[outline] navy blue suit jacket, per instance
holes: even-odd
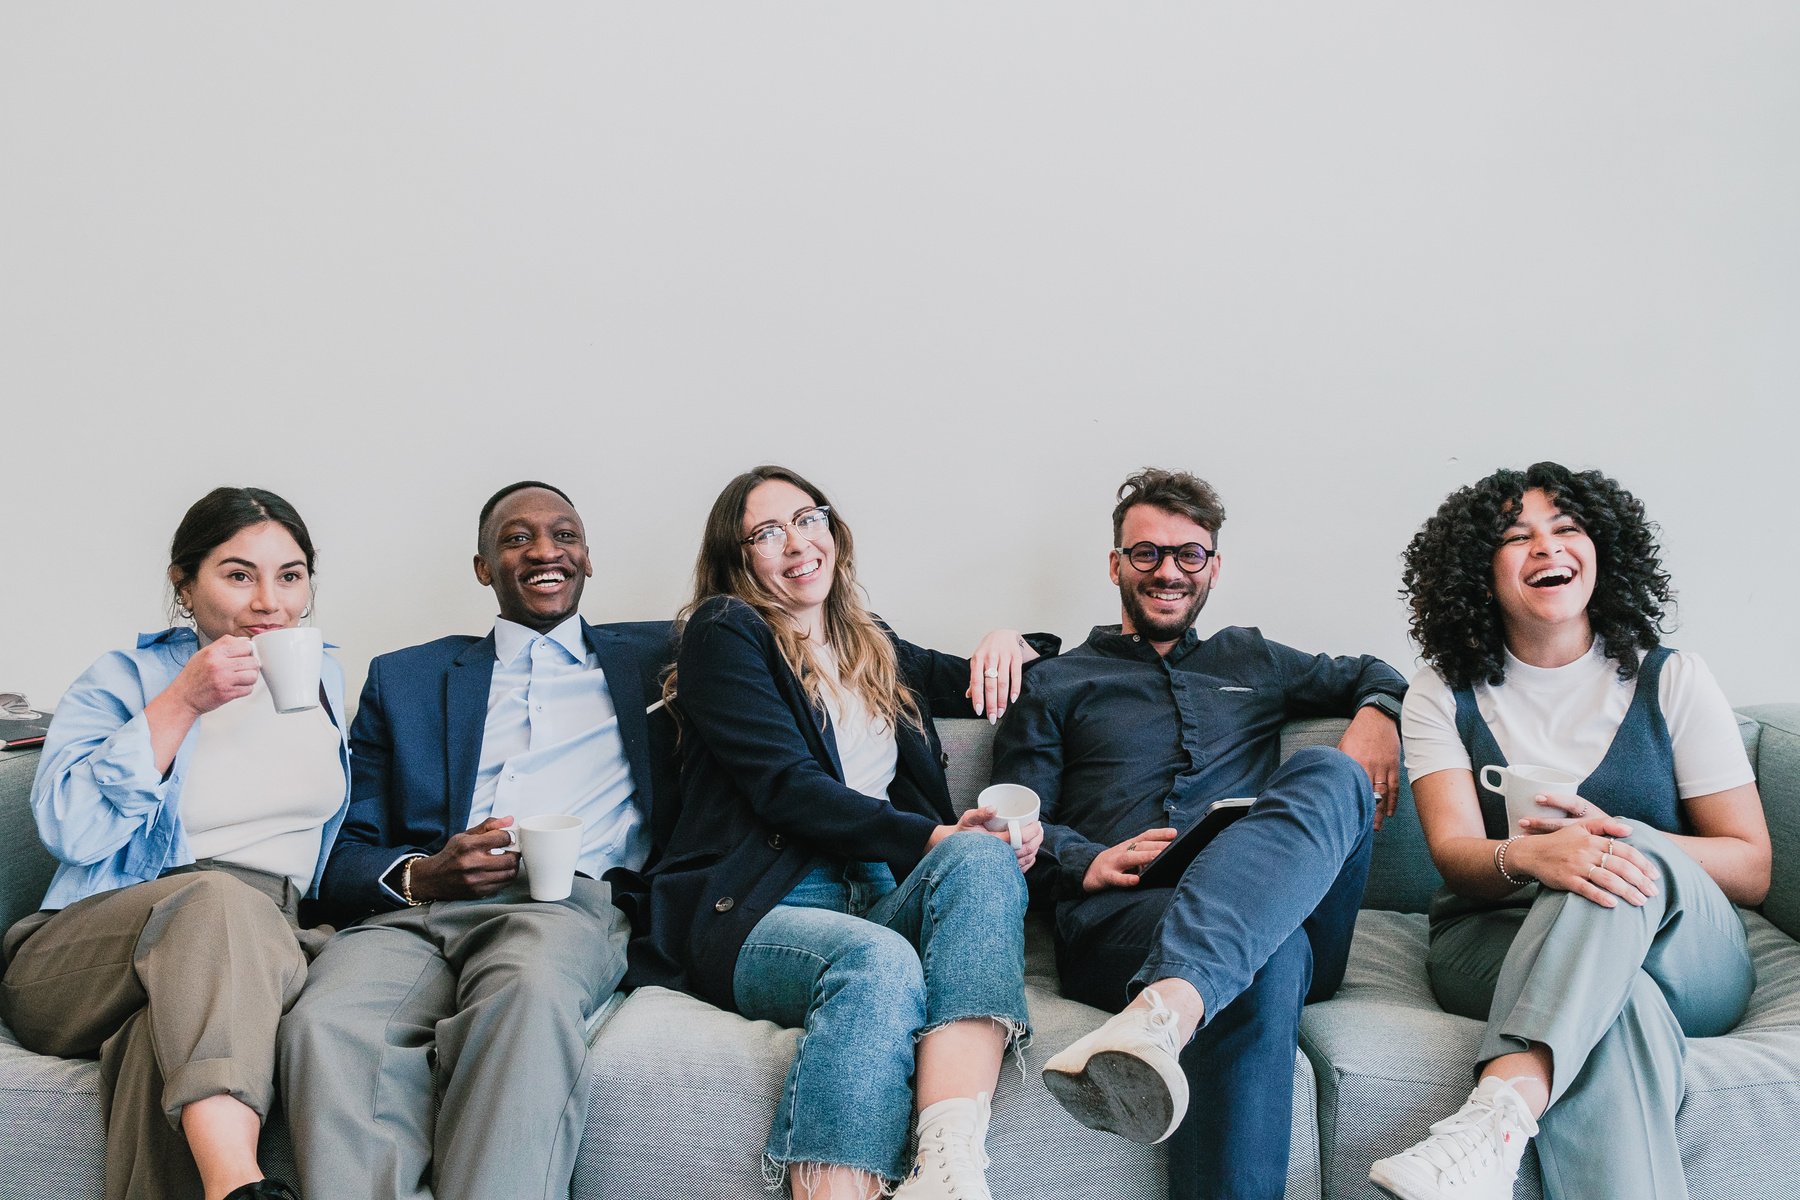
[[[468,828],[495,657],[492,632],[485,637],[453,636],[376,657],[371,663],[351,731],[351,800],[320,885],[320,899],[340,922],[401,907],[380,885],[380,878],[403,853],[436,853],[455,834]],[[654,851],[666,840],[656,822],[657,775],[673,775],[672,724],[660,709],[653,719],[644,710],[660,698],[659,678],[674,652],[670,622],[640,622],[591,626],[582,621],[584,638],[605,672],[635,786],[634,801],[645,815]]]

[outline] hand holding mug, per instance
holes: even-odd
[[[1552,768],[1530,765],[1499,766],[1490,764],[1481,768],[1479,777],[1483,787],[1504,797],[1509,829],[1522,829],[1527,818],[1561,821],[1566,818],[1585,815],[1584,810],[1592,808],[1576,794],[1580,780],[1572,774]]]
[[[228,635],[219,638],[195,653],[183,667],[168,689],[196,715],[202,715],[251,693],[259,674],[259,666],[249,639]]]
[[[1588,826],[1594,821],[1611,822],[1610,816],[1593,803],[1578,795],[1544,795],[1537,798],[1539,811],[1534,815],[1521,816],[1514,824],[1525,833],[1540,834],[1554,831],[1576,823]]]
[[[413,897],[418,900],[470,899],[491,895],[518,875],[520,856],[511,852],[513,817],[489,817],[466,831],[453,835],[439,852],[414,861],[410,877]]]
[[[960,815],[956,824],[938,826],[927,841],[927,850],[934,848],[947,837],[960,832],[974,832],[999,839],[1012,847],[1021,872],[1028,871],[1034,863],[1043,840],[1043,831],[1034,811],[1028,820],[1009,820],[991,808],[978,806],[967,810]]]

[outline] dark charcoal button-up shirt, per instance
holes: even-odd
[[[1116,625],[1096,627],[1081,647],[1035,667],[1030,686],[1003,718],[995,743],[993,780],[1030,786],[1040,797],[1046,838],[1031,877],[1035,890],[1061,898],[1078,897],[1088,867],[1101,850],[1165,825],[1184,831],[1217,798],[1258,795],[1279,762],[1279,730],[1287,719],[1348,715],[1377,694],[1403,697],[1407,686],[1401,674],[1377,658],[1310,655],[1266,639],[1256,628],[1228,627],[1203,640],[1191,628],[1166,656]]]

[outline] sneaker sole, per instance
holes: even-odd
[[[1048,1069],[1043,1072],[1044,1083],[1053,1096],[1079,1123],[1142,1144],[1154,1144],[1164,1140],[1174,1131],[1185,1111],[1185,1097],[1179,1106],[1165,1079],[1140,1057],[1115,1051],[1102,1051],[1090,1057],[1082,1070],[1074,1073]]]
[[[1428,1185],[1416,1186],[1417,1180],[1402,1178],[1389,1172],[1385,1161],[1379,1161],[1372,1166],[1369,1176],[1370,1181],[1384,1193],[1399,1200],[1438,1200],[1441,1194],[1439,1190]]]

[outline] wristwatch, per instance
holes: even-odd
[[[1393,696],[1385,693],[1377,693],[1363,701],[1362,708],[1374,708],[1391,719],[1398,725],[1401,718],[1402,705],[1400,700]]]

